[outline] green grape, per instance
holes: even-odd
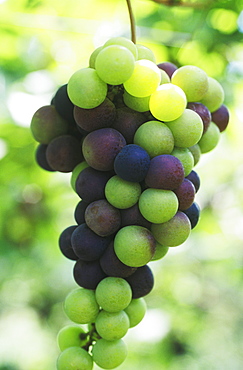
[[[174,142],[175,146],[180,147],[189,147],[197,144],[201,137],[203,132],[203,122],[200,116],[194,111],[190,109],[185,109],[180,117],[172,121],[166,123],[172,133],[174,138]]]
[[[150,231],[146,228],[141,226],[135,225],[130,225],[122,228],[118,231],[115,237],[114,242],[114,249],[117,256],[123,264],[133,267],[140,267],[148,263],[151,259],[155,251],[155,241]]]
[[[76,323],[83,324],[94,322],[99,311],[99,307],[96,301],[95,295],[94,291],[86,289],[81,288],[77,288],[70,292],[66,298],[64,304],[64,310],[69,319]]]
[[[201,103],[205,105],[209,110],[210,112],[214,112],[218,109],[220,108],[224,101],[224,91],[221,85],[216,79],[209,77],[208,78],[209,85],[208,90],[200,102]]]
[[[60,354],[57,360],[57,370],[92,370],[93,368],[93,362],[92,358],[87,351],[82,348],[73,346],[66,349]]]
[[[131,288],[128,282],[122,278],[114,277],[107,277],[102,280],[98,285],[95,292],[96,299],[98,303],[105,311],[112,312],[117,312],[123,310],[128,306],[131,301],[132,297],[132,293]]]
[[[217,145],[220,139],[220,131],[217,125],[213,122],[211,122],[207,130],[203,135],[201,139],[198,144],[202,153],[206,153],[214,149]]]
[[[134,64],[135,62],[133,54],[126,48],[122,46],[116,45],[111,45],[102,49],[96,57],[95,66],[97,73],[101,79],[108,84],[113,85],[118,85],[122,84],[129,79],[133,72],[134,68]]]
[[[78,176],[82,171],[84,169],[90,166],[88,164],[86,161],[84,161],[80,163],[73,169],[70,181],[71,185],[73,190],[76,191],[75,184]]]
[[[152,158],[159,155],[166,154],[170,154],[174,147],[174,139],[173,135],[171,131],[166,124],[158,121],[148,121],[141,125],[136,131],[134,137],[134,143],[144,148],[150,156]]]
[[[161,259],[168,253],[169,249],[169,247],[167,246],[165,246],[157,242],[156,243],[155,253],[152,259],[152,261],[156,261]]]
[[[72,103],[77,106],[81,108],[87,109],[91,109],[96,107],[100,105],[105,99],[107,94],[107,84],[103,81],[100,78],[95,70],[91,68],[84,68],[77,71],[73,74],[69,80],[67,88],[68,95]]]
[[[194,162],[194,166],[199,162],[201,155],[201,150],[199,145],[198,143],[188,148],[192,154],[193,156]]]
[[[131,95],[126,91],[124,91],[123,98],[125,105],[134,110],[140,112],[144,112],[149,111],[149,104],[150,96],[139,98],[141,97],[136,97]]]
[[[152,50],[145,46],[140,44],[136,44],[138,55],[137,59],[139,60],[144,59],[149,60],[155,63],[156,63],[156,59],[154,53],[153,54]]]
[[[161,121],[165,121],[165,122],[174,120],[180,117],[186,107],[187,103],[186,96],[183,90],[179,87],[170,83],[166,83],[159,86],[156,91],[151,94],[150,101],[150,110],[153,116],[157,119]]]
[[[139,199],[139,207],[140,211],[144,218],[153,223],[162,223],[167,221],[171,219],[176,213],[178,209],[178,200],[174,192],[170,190],[148,188],[142,193]]]
[[[133,55],[135,60],[137,60],[138,54],[138,52],[135,44],[130,40],[124,37],[113,37],[106,42],[103,47],[106,47],[112,45],[119,45],[124,47],[128,49]]]
[[[171,153],[171,155],[175,156],[176,157],[180,160],[182,164],[184,169],[184,173],[185,177],[189,175],[189,174],[192,170],[194,166],[194,158],[191,152],[188,148],[185,148],[175,147]]]
[[[129,208],[136,204],[138,200],[141,193],[141,188],[140,184],[135,182],[130,182],[122,179],[116,175],[111,177],[106,184],[105,189],[105,194],[106,198],[110,204],[117,208],[122,209]]]
[[[67,348],[77,346],[81,347],[86,344],[86,340],[85,331],[80,327],[72,325],[68,325],[60,330],[58,334],[57,339],[58,345],[61,351],[65,350]]]
[[[167,83],[170,83],[171,82],[170,78],[166,72],[162,69],[160,69],[161,76],[161,80],[160,85]]]
[[[128,80],[124,82],[124,87],[127,92],[131,95],[142,98],[143,97],[150,96],[156,89],[159,85],[161,80],[161,74],[159,69],[156,64],[148,60],[143,59],[135,62],[135,67],[133,72],[131,76]]]
[[[93,347],[92,351],[93,357],[94,362],[99,366],[104,369],[113,369],[117,367],[121,364],[123,363],[127,356],[127,347],[123,340],[121,339],[113,341],[108,341],[104,339],[101,339],[97,341]]]
[[[185,92],[188,102],[196,102],[202,99],[206,93],[208,89],[208,77],[206,73],[200,68],[192,65],[188,65],[179,68],[174,72],[171,78],[171,82],[179,87]]]
[[[130,322],[130,328],[134,327],[140,323],[144,317],[146,312],[146,308],[147,308],[146,302],[144,298],[139,298],[137,299],[132,299],[131,303],[128,306],[125,310],[125,311],[129,318]]]
[[[122,310],[118,312],[109,312],[102,310],[98,315],[95,322],[95,326],[98,333],[102,338],[111,341],[115,340],[120,339],[125,336],[129,328],[130,324],[129,319],[127,314]]]
[[[103,48],[103,46],[99,46],[101,47],[96,48],[90,56],[89,63],[89,67],[95,69],[95,64],[96,58],[99,53]]]

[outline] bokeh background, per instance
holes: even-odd
[[[35,162],[34,151],[37,145],[31,136],[29,126],[32,115],[40,106],[48,104],[58,87],[67,82],[72,73],[87,65],[91,52],[112,36],[130,36],[129,20],[125,0],[68,0],[0,0],[0,254],[0,370],[53,370],[59,352],[56,343],[56,333],[69,322],[63,311],[63,301],[68,292],[76,286],[72,276],[73,263],[61,255],[58,246],[58,238],[61,231],[74,223],[73,211],[79,199],[70,187],[70,174],[49,173],[39,168]],[[193,64],[202,68],[212,77],[217,78],[224,87],[226,95],[225,102],[230,110],[231,118],[227,131],[222,134],[219,145],[211,152],[203,155],[195,169],[201,177],[201,186],[196,199],[202,210],[200,222],[186,243],[176,248],[172,248],[163,260],[151,263],[155,276],[155,287],[146,299],[148,307],[147,315],[137,328],[132,328],[125,338],[129,348],[128,359],[118,368],[122,370],[241,370],[243,366],[243,293],[243,143],[243,1],[225,0],[166,1],[132,0],[137,26],[137,41],[151,48],[154,52],[158,62],[170,61],[178,65]]]

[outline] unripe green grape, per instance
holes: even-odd
[[[103,46],[99,46],[101,47],[96,48],[92,53],[90,56],[89,63],[89,67],[95,69],[95,64],[96,58],[99,53],[103,48]]]
[[[184,172],[185,177],[189,175],[189,174],[192,170],[194,166],[194,158],[191,152],[188,148],[185,148],[175,147],[171,153],[171,155],[172,155],[178,158],[181,162],[183,166]]]
[[[92,358],[87,351],[82,348],[78,347],[70,347],[66,349],[59,355],[59,356],[57,360],[57,370],[92,370],[93,368],[93,362]]]
[[[129,319],[127,314],[122,310],[118,312],[109,312],[102,310],[98,315],[95,322],[95,326],[98,333],[102,338],[110,341],[120,339],[125,336],[129,328],[130,324]]]
[[[116,277],[107,277],[102,280],[98,285],[95,292],[95,296],[98,303],[104,311],[113,312],[118,312],[125,309],[131,301],[132,297],[132,293],[131,288],[128,282],[122,278]]]
[[[124,37],[113,37],[106,42],[103,47],[106,47],[112,45],[119,45],[124,47],[128,49],[133,55],[135,60],[137,60],[138,54],[138,52],[136,46],[131,40]]]
[[[161,121],[165,121],[165,122],[174,120],[180,117],[186,107],[187,102],[185,93],[181,88],[171,83],[166,83],[161,85],[151,94],[150,101],[149,106],[150,104],[150,110],[153,116],[157,119]]]
[[[200,103],[204,104],[209,110],[211,112],[215,112],[216,110],[220,108],[224,101],[224,91],[220,83],[215,79],[211,77],[208,77],[208,79],[209,85],[208,90],[204,96],[201,100]]]
[[[188,148],[192,154],[194,159],[194,166],[199,162],[201,155],[201,150],[199,145],[198,143]]]
[[[78,176],[82,171],[84,169],[90,166],[88,164],[86,161],[84,161],[80,163],[73,169],[70,181],[71,185],[73,190],[76,191],[75,186],[76,181]]]
[[[101,339],[97,341],[93,347],[92,351],[93,357],[94,362],[99,366],[104,369],[113,369],[117,367],[123,363],[127,356],[127,347],[123,340],[121,339],[113,341],[108,341],[104,339]]]
[[[122,179],[116,175],[111,177],[106,184],[105,189],[105,194],[106,198],[110,204],[117,208],[122,209],[129,208],[136,204],[138,200],[141,193],[141,188],[140,184],[135,182],[130,182]]]
[[[150,96],[144,97],[136,97],[131,95],[126,91],[124,91],[123,98],[125,105],[132,109],[139,112],[144,112],[149,111],[149,104]]]
[[[96,107],[102,103],[105,99],[107,94],[107,84],[99,78],[98,74],[94,69],[90,68],[84,68],[77,71],[73,74],[69,80],[67,87],[67,91],[69,98],[73,104],[81,108],[87,109],[91,109]]]
[[[192,65],[188,65],[178,68],[173,74],[171,80],[172,83],[178,86],[185,92],[188,102],[196,102],[202,99],[206,93],[208,89],[208,77],[206,73],[200,68]]]
[[[131,303],[128,306],[125,310],[125,311],[129,318],[130,322],[130,328],[134,327],[140,323],[144,317],[145,315],[147,306],[145,301],[144,298],[140,298],[136,299],[132,299]]]
[[[162,69],[160,69],[161,76],[161,80],[160,85],[167,83],[170,83],[171,82],[170,78],[166,72]]]
[[[59,332],[57,336],[57,342],[59,347],[61,351],[64,351],[66,348],[78,346],[81,347],[85,344],[87,340],[86,339],[85,332],[81,327],[73,325],[69,325],[64,327],[59,331]]]
[[[95,297],[94,291],[86,289],[81,288],[77,288],[70,292],[66,298],[64,304],[64,310],[69,319],[76,323],[83,324],[94,322],[97,316],[99,311],[99,307]]]
[[[153,54],[152,50],[145,46],[140,44],[136,44],[137,49],[138,53],[138,55],[137,60],[146,59],[151,61],[155,63],[156,63],[156,59],[154,53]]]
[[[211,122],[209,126],[207,131],[204,134],[198,144],[202,153],[206,153],[214,149],[217,145],[220,139],[220,131],[218,127],[215,123]]]
[[[122,46],[116,45],[109,45],[111,46],[104,47],[99,53],[96,58],[95,64],[95,68],[101,80],[111,85],[118,85],[122,84],[129,79],[132,74],[134,70],[134,64],[135,62],[134,57],[130,50]]]
[[[132,95],[138,97],[145,97],[151,95],[156,89],[159,85],[161,80],[161,76],[160,71],[156,64],[148,60],[143,59],[135,62],[134,70],[131,76],[128,80],[124,82],[124,87],[127,92]]]
[[[168,253],[169,249],[169,247],[161,244],[158,242],[156,242],[155,254],[154,255],[152,259],[152,261],[156,261],[161,259]]]
[[[178,200],[174,192],[170,190],[148,188],[142,193],[139,199],[139,207],[140,211],[144,218],[153,223],[162,223],[167,221],[171,219],[176,213],[178,209]]]

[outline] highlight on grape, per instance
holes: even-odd
[[[71,324],[59,331],[58,338],[60,353],[57,362],[57,370],[92,370],[94,362],[103,369],[114,369],[125,361],[128,352],[124,337],[129,329],[139,324],[146,313],[146,303],[144,297],[150,293],[154,284],[151,263],[165,257],[169,250],[185,242],[199,221],[200,209],[195,199],[200,186],[200,178],[194,168],[204,153],[208,153],[217,146],[221,133],[226,129],[229,121],[229,112],[224,103],[224,92],[219,82],[211,78],[201,69],[192,65],[178,67],[168,61],[156,64],[154,53],[149,49],[122,37],[111,38],[91,54],[88,67],[76,71],[65,85],[58,89],[50,104],[38,109],[31,120],[31,131],[38,144],[36,151],[36,160],[39,166],[45,170],[71,173],[71,186],[80,199],[74,211],[75,224],[69,225],[59,236],[60,251],[67,258],[73,261],[73,277],[78,287],[69,293],[64,303],[64,310]],[[83,330],[82,324],[87,324],[87,330]]]

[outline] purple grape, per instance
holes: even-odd
[[[143,113],[137,112],[127,107],[124,107],[117,109],[117,113],[115,121],[112,127],[120,132],[124,137],[127,143],[128,144],[134,143],[133,142],[134,135],[136,131],[141,125],[147,121],[146,117]]]
[[[229,113],[228,109],[225,105],[221,105],[221,106],[219,109],[212,113],[212,120],[218,127],[220,131],[221,132],[222,132],[227,128],[229,121]]]
[[[60,235],[58,243],[59,243],[59,247],[63,255],[67,258],[71,260],[78,260],[78,256],[75,253],[72,247],[71,242],[71,237],[74,231],[77,227],[77,225],[74,225],[70,226],[64,230],[62,232]]]
[[[100,266],[100,265],[98,260],[89,262],[80,260],[79,260],[74,264],[73,275],[75,280],[78,285],[86,289],[88,289],[95,290],[100,281],[106,277],[106,275]]]
[[[170,62],[164,62],[157,64],[158,67],[166,72],[171,79],[172,74],[179,68],[176,65]]]
[[[74,106],[70,99],[69,98],[67,92],[67,84],[60,86],[53,98],[52,103],[55,107],[57,111],[64,119],[68,121],[70,127],[71,126],[76,126],[76,123],[74,119],[73,112]]]
[[[195,196],[195,188],[192,182],[186,178],[185,178],[181,184],[178,188],[174,190],[174,192],[176,195],[178,199],[179,205],[178,210],[182,211],[188,209],[192,204],[194,200]]]
[[[143,217],[139,209],[138,204],[137,202],[135,205],[129,208],[120,210],[121,216],[121,227],[132,225],[137,225],[142,226],[148,229],[150,229],[151,223]]]
[[[192,170],[189,174],[190,175],[186,176],[186,179],[190,180],[193,184],[195,188],[196,193],[197,193],[200,187],[200,180],[199,176],[196,171]]]
[[[203,132],[204,134],[207,130],[210,124],[211,120],[211,114],[209,110],[206,106],[201,103],[195,102],[190,102],[187,104],[187,108],[192,110],[196,112],[201,118],[203,122],[204,130],[203,128]]]
[[[133,274],[126,278],[127,282],[130,284],[132,291],[132,298],[135,299],[142,297],[148,294],[153,289],[154,283],[154,279],[153,274],[149,266],[145,265],[141,267],[138,267],[136,271]]]
[[[195,228],[199,220],[200,216],[200,208],[199,206],[195,201],[189,208],[183,211],[183,213],[185,213],[189,219],[191,224],[191,229]]]
[[[88,203],[83,200],[81,200],[77,205],[75,209],[74,216],[75,220],[79,225],[83,223],[85,223],[85,219],[84,214],[85,216],[85,211],[89,203]]]
[[[47,161],[46,156],[47,145],[43,144],[39,144],[36,150],[35,154],[35,158],[38,165],[43,169],[47,171],[53,172],[54,170],[50,166]]]

